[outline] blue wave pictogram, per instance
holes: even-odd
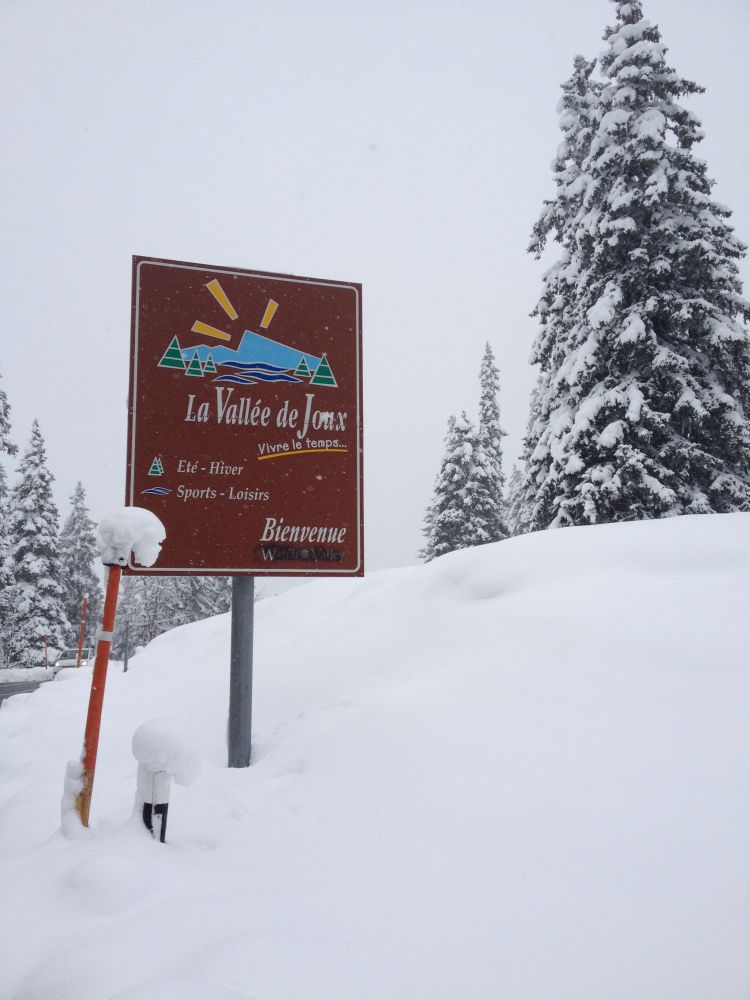
[[[142,495],[149,494],[164,496],[169,494],[173,491],[171,489],[163,487],[152,487],[142,491]]]
[[[263,371],[258,371],[254,366],[240,372],[218,376],[212,380],[218,383],[227,382],[237,384],[253,384],[258,381],[269,382],[276,382],[297,383],[301,380],[285,372],[276,372],[272,373]]]
[[[220,366],[241,370],[257,369],[259,371],[264,371],[270,374],[276,373],[281,374],[289,371],[290,369],[274,365],[258,362],[222,361]]]

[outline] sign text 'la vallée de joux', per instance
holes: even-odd
[[[355,283],[321,280],[141,257],[133,258],[133,301],[126,503],[151,509],[164,523],[168,535],[153,569],[130,568],[140,573],[291,575],[363,575],[361,286]]]

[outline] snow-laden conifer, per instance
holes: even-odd
[[[11,590],[13,579],[7,504],[8,496],[7,478],[3,464],[3,455],[16,455],[17,447],[11,440],[10,407],[4,390],[0,389],[0,666],[6,661],[7,632],[12,612],[12,597]]]
[[[7,498],[2,498],[0,502],[0,667],[5,665],[8,655],[7,646],[10,626],[13,615],[13,585],[14,581],[8,523],[8,507]]]
[[[137,603],[139,618],[136,623],[139,644],[145,645],[157,636],[181,623],[175,611],[171,577],[144,576],[137,578]]]
[[[17,447],[11,440],[10,408],[5,391],[0,388],[0,501],[7,495],[7,484],[5,474],[1,460],[3,455],[7,455],[11,456],[17,453]]]
[[[575,56],[572,74],[561,86],[562,94],[557,106],[562,137],[552,164],[556,191],[553,199],[545,201],[539,218],[533,228],[529,251],[539,258],[551,235],[560,247],[559,257],[544,274],[542,294],[532,314],[539,319],[539,330],[532,351],[531,362],[539,367],[536,385],[532,391],[522,459],[522,479],[515,492],[514,534],[525,533],[535,527],[547,527],[539,515],[540,495],[551,487],[547,480],[551,408],[557,401],[556,375],[565,360],[570,330],[574,324],[577,305],[580,261],[576,237],[581,208],[587,188],[587,178],[583,170],[598,123],[598,97],[601,87],[591,76],[597,60],[587,60],[580,54]]]
[[[561,247],[560,256],[545,274],[543,291],[533,315],[539,316],[540,328],[532,354],[532,364],[538,364],[543,372],[554,371],[563,360],[566,337],[574,318],[578,287],[577,228],[581,209],[587,190],[587,178],[582,168],[589,154],[598,119],[598,97],[601,87],[591,76],[595,63],[577,54],[571,77],[562,84],[562,95],[557,107],[563,137],[552,165],[556,190],[554,199],[545,201],[542,212],[533,229],[529,252],[540,256],[551,234]]]
[[[538,413],[530,433],[526,489],[532,528],[738,509],[750,495],[750,347],[744,320],[750,316],[750,305],[742,297],[736,261],[746,253],[727,222],[731,211],[713,201],[706,166],[691,151],[702,136],[697,118],[680,103],[681,98],[701,90],[668,67],[658,28],[643,18],[641,0],[615,1],[616,24],[605,32],[606,49],[599,58],[603,77],[590,147],[579,168],[569,152],[575,197],[567,203],[568,221],[559,226],[545,207],[541,232],[553,232],[563,248],[560,267],[542,297],[535,358],[541,367]]]
[[[171,612],[174,616],[174,624],[184,624],[227,612],[231,606],[231,585],[229,579],[224,577],[204,577],[185,576],[169,578],[170,604]]]
[[[157,636],[170,629],[185,623],[175,608],[173,577],[145,576],[124,576],[120,591],[113,643],[113,656],[122,659],[125,654],[127,632],[127,650],[130,655],[138,646],[144,646]]]
[[[480,368],[480,388],[478,438],[479,445],[484,454],[489,478],[489,491],[492,500],[484,528],[488,541],[498,541],[508,537],[509,532],[506,524],[504,495],[505,479],[502,466],[503,452],[502,439],[505,434],[501,427],[499,401],[499,374],[491,346],[487,342]]]
[[[426,542],[419,556],[427,561],[452,551],[492,541],[488,525],[492,524],[497,501],[493,493],[493,465],[481,444],[478,431],[464,413],[458,418],[450,417],[444,455],[434,491],[433,498],[425,518]]]
[[[64,611],[62,589],[59,582],[59,519],[51,488],[53,477],[47,467],[44,443],[38,424],[34,421],[30,442],[19,464],[18,471],[19,478],[10,495],[8,520],[14,579],[12,590],[13,604],[8,633],[8,645],[11,661],[19,665],[44,665],[44,643],[45,637],[51,650],[63,648],[70,639],[70,626]]]
[[[436,532],[436,512],[438,508],[445,508],[447,500],[445,493],[449,480],[445,474],[449,456],[456,447],[458,436],[456,428],[456,417],[452,414],[448,420],[445,441],[444,453],[441,463],[440,471],[435,481],[431,500],[425,512],[422,531],[425,543],[418,556],[425,561],[430,561],[440,554],[435,551],[435,545],[440,544],[444,551],[452,551],[449,545],[458,538],[458,530],[451,531],[449,536],[444,525],[439,536]],[[459,547],[457,543],[454,547]]]
[[[125,656],[127,628],[127,648],[130,655],[138,646],[144,646],[163,632],[176,627],[229,611],[231,606],[231,582],[227,577],[196,577],[187,575],[173,577],[125,576],[121,588],[113,645],[113,655],[120,660]]]
[[[512,486],[508,491],[508,503],[512,510],[509,514],[509,519],[512,525],[510,529],[513,535],[523,534],[532,530],[531,517],[536,496],[536,478],[537,470],[531,458],[543,426],[543,418],[540,400],[545,396],[544,388],[548,373],[541,371],[538,375],[537,381],[531,390],[526,430],[523,439],[523,446],[517,469],[518,474]]]
[[[464,547],[479,545],[500,540],[508,537],[503,514],[504,497],[502,491],[498,494],[497,470],[492,457],[488,453],[479,432],[468,420],[469,431],[464,440],[463,450],[469,463],[468,478],[461,494],[465,512]],[[462,421],[466,421],[466,415],[462,413]]]
[[[523,476],[520,467],[514,464],[507,482],[506,493],[506,514],[508,531],[512,535],[523,533],[519,528],[520,516],[523,500],[522,486],[523,482]]]
[[[123,660],[133,654],[137,647],[146,643],[142,622],[141,585],[142,578],[127,575],[122,577],[119,591],[117,611],[112,646],[112,655],[114,659]]]
[[[99,563],[97,555],[95,526],[89,515],[83,485],[78,482],[71,497],[71,509],[60,534],[60,561],[61,571],[60,580],[63,590],[63,601],[66,614],[75,634],[80,622],[84,597],[88,594],[87,623],[86,635],[91,636],[99,626],[103,601],[102,592],[96,568]]]

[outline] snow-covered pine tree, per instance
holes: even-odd
[[[182,578],[191,580],[194,597],[192,603],[193,614],[192,621],[196,621],[219,614],[227,613],[231,608],[232,587],[231,589],[231,577],[214,576],[194,578]]]
[[[571,224],[575,221],[586,190],[586,180],[582,167],[589,154],[592,140],[598,124],[598,108],[601,83],[591,78],[596,62],[578,54],[574,58],[572,75],[561,85],[562,95],[557,104],[562,139],[552,163],[556,190],[554,198],[544,202],[540,217],[533,228],[529,251],[538,256],[542,252],[551,233],[564,248],[570,247],[574,233]],[[550,274],[556,276],[560,270],[559,263],[551,269]],[[562,254],[561,263],[569,261],[569,255]],[[563,285],[570,283],[563,278]]]
[[[60,536],[60,561],[61,571],[60,580],[63,590],[63,599],[66,615],[73,629],[70,641],[77,640],[84,596],[88,593],[87,626],[87,637],[93,635],[100,623],[103,600],[102,590],[95,568],[97,561],[95,526],[89,515],[83,485],[78,482],[71,497],[71,510],[63,526]],[[87,645],[92,645],[90,638]]]
[[[532,363],[540,366],[542,373],[557,370],[564,360],[567,335],[573,320],[577,297],[579,263],[576,240],[581,208],[587,188],[587,178],[581,169],[589,154],[597,122],[598,96],[602,86],[590,78],[596,61],[587,61],[582,55],[576,55],[571,77],[562,84],[562,95],[557,107],[563,137],[552,165],[556,189],[555,198],[544,203],[543,210],[533,230],[529,251],[539,258],[551,233],[562,249],[559,259],[545,274],[542,296],[533,313],[540,321],[540,330],[533,348]]]
[[[7,646],[10,625],[13,615],[13,587],[14,581],[8,525],[8,511],[7,498],[0,498],[0,667],[5,666],[7,659]]]
[[[177,625],[186,623],[180,617],[176,604],[171,577],[142,576],[137,578],[138,605],[140,614],[139,631],[139,644],[145,645],[157,636]]]
[[[170,627],[176,627],[196,620],[193,616],[196,603],[199,597],[197,585],[201,582],[196,578],[184,577],[173,577],[164,581],[168,591],[169,614],[171,621]]]
[[[522,533],[519,529],[520,513],[523,499],[522,486],[523,478],[521,470],[518,465],[514,464],[506,488],[506,510],[507,526],[511,535],[516,535]]]
[[[480,386],[478,442],[486,457],[490,482],[489,487],[492,500],[491,511],[486,525],[487,541],[498,541],[508,537],[509,531],[506,524],[504,491],[505,481],[502,466],[503,453],[502,438],[505,434],[501,427],[498,397],[499,391],[499,374],[491,346],[487,342],[480,368]]]
[[[169,578],[170,610],[174,620],[170,627],[201,620],[214,615],[224,613],[231,608],[231,584],[228,577],[203,577],[183,576]]]
[[[113,643],[113,656],[123,659],[125,648],[125,630],[127,625],[127,643],[130,654],[138,646],[145,645],[158,635],[172,628],[229,611],[231,606],[231,583],[228,577],[203,577],[181,576],[169,577],[127,576],[123,578]]]
[[[232,599],[232,581],[230,577],[207,577],[203,581],[209,593],[208,600],[211,610],[209,615],[223,614],[231,611]],[[256,584],[254,591],[254,601],[256,602],[263,597],[263,590]]]
[[[17,454],[17,447],[11,440],[10,408],[5,391],[0,388],[0,459],[5,455],[11,456]],[[4,469],[0,460],[0,500],[7,495],[7,483]]]
[[[498,498],[495,466],[485,450],[477,429],[469,422],[469,432],[464,441],[464,452],[470,459],[467,483],[461,492],[465,513],[464,547],[475,546],[509,537],[502,514],[503,494]],[[466,415],[462,413],[462,419],[466,420]]]
[[[117,660],[124,660],[126,649],[129,657],[139,645],[144,645],[147,640],[143,636],[140,577],[123,575],[119,591],[118,602],[112,645],[112,657]]]
[[[4,664],[6,659],[7,631],[12,611],[12,599],[11,588],[13,584],[13,577],[7,507],[8,493],[6,473],[2,463],[4,455],[15,455],[18,447],[12,443],[10,436],[10,407],[4,390],[0,389],[0,667]]]
[[[439,476],[435,481],[432,498],[425,511],[422,527],[422,534],[425,539],[425,545],[417,552],[418,558],[429,561],[434,557],[430,550],[429,541],[433,527],[433,507]]]
[[[537,446],[543,426],[542,410],[540,401],[543,397],[547,373],[541,371],[530,394],[529,413],[518,469],[519,475],[509,496],[509,501],[513,509],[509,514],[510,528],[513,535],[525,534],[532,530],[532,518],[537,488],[536,477],[538,470],[531,458],[537,451]]]
[[[556,190],[554,198],[544,202],[542,211],[533,229],[529,252],[539,258],[551,235],[560,246],[560,255],[544,275],[542,293],[532,315],[539,318],[539,330],[532,350],[531,363],[539,367],[537,382],[531,395],[522,462],[522,481],[515,495],[514,535],[540,527],[547,527],[550,519],[545,521],[548,494],[554,499],[554,477],[549,477],[549,450],[554,428],[551,423],[552,411],[558,404],[558,374],[565,362],[571,328],[575,325],[580,263],[576,239],[588,179],[583,170],[598,123],[598,101],[601,85],[591,77],[597,60],[589,61],[579,54],[575,56],[572,75],[561,85],[562,94],[557,107],[562,138],[552,165]]]
[[[451,417],[448,424],[445,453],[435,487],[432,501],[425,518],[425,526],[429,531],[419,557],[427,561],[453,551],[491,541],[487,525],[492,523],[495,502],[492,490],[493,472],[490,460],[482,448],[477,430],[463,411],[458,419]]]
[[[706,166],[691,151],[702,135],[697,118],[679,103],[682,97],[702,90],[668,67],[658,28],[643,18],[641,0],[615,0],[616,24],[605,31],[606,49],[599,58],[604,81],[599,97],[598,124],[577,182],[583,200],[570,227],[576,241],[569,254],[575,280],[575,301],[564,338],[547,355],[537,352],[547,378],[541,401],[542,432],[530,454],[529,482],[535,485],[531,514],[532,528],[739,509],[750,496],[750,343],[744,321],[750,318],[750,304],[743,299],[736,261],[746,253],[727,222],[731,211],[713,201]]]
[[[444,470],[447,463],[449,454],[455,446],[457,440],[456,423],[456,417],[452,414],[448,420],[445,441],[444,455],[441,464],[440,472],[435,480],[432,497],[426,509],[423,521],[422,533],[425,539],[424,547],[418,552],[418,557],[427,563],[437,556],[433,548],[438,539],[433,536],[435,528],[435,513],[439,500],[442,504],[442,499],[440,490]]]
[[[12,588],[13,610],[8,639],[10,658],[15,664],[29,666],[44,665],[44,641],[46,637],[50,649],[59,649],[65,646],[69,638],[70,626],[64,611],[59,575],[58,512],[53,500],[51,486],[53,478],[47,467],[44,443],[38,423],[34,421],[30,442],[19,464],[19,478],[10,495],[8,521],[15,583]]]
[[[157,636],[177,625],[185,623],[176,607],[172,578],[152,576],[124,576],[121,588],[113,638],[113,655],[122,660],[125,650],[125,634],[127,629],[127,644],[130,655],[139,646],[144,646]]]

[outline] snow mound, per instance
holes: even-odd
[[[0,684],[8,683],[25,682],[46,681],[52,679],[53,675],[52,669],[47,667],[5,667],[0,669]]]
[[[446,556],[422,566],[373,574],[362,580],[316,580],[256,605],[252,764],[247,770],[226,768],[230,636],[229,615],[174,629],[148,645],[124,674],[113,667],[108,678],[89,836],[67,840],[59,833],[60,763],[79,753],[91,672],[5,702],[0,710],[0,925],[2,1000],[223,1000],[228,997],[381,1000],[486,1000],[497,997],[566,1000],[747,1000],[750,911],[747,860],[750,681],[746,628],[750,572],[750,514],[735,514],[543,532]],[[130,751],[133,733],[147,717],[177,717],[200,737],[205,765],[191,789],[170,801],[167,844],[148,838],[131,804],[138,766]],[[157,752],[147,737],[142,756],[161,767]],[[178,737],[175,758],[191,743]]]
[[[80,907],[101,915],[116,914],[141,902],[154,892],[154,883],[158,884],[159,874],[156,865],[143,864],[143,859],[111,853],[91,856],[86,858],[67,872],[63,881],[64,888],[73,902]]]

